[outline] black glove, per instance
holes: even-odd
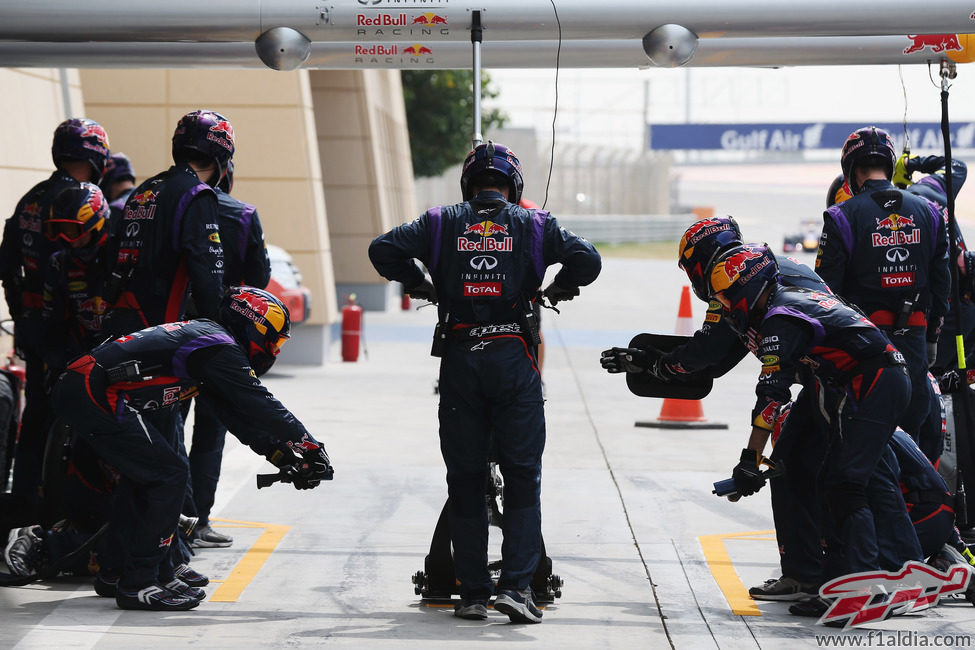
[[[324,447],[319,446],[317,449],[305,451],[302,455],[301,459],[295,467],[295,472],[292,478],[293,486],[299,490],[312,489],[318,486],[322,480],[332,480],[334,472]]]
[[[634,348],[626,348],[615,347],[602,351],[600,359],[601,366],[611,374],[624,372],[629,373],[640,373],[648,371],[658,358],[660,353]]]
[[[560,301],[568,301],[579,295],[579,291],[578,287],[568,288],[561,287],[553,281],[543,292],[543,295],[553,307]]]
[[[433,284],[428,280],[425,277],[420,283],[410,288],[406,288],[406,292],[413,298],[425,300],[431,303],[437,304],[437,291]]]
[[[761,476],[761,471],[759,465],[761,458],[761,453],[750,449],[743,449],[741,453],[740,460],[733,470],[732,475],[735,484],[735,488],[740,496],[749,496],[760,490],[766,484],[766,479]]]
[[[932,367],[935,363],[937,359],[938,347],[938,341],[937,340],[933,341],[926,341],[926,350],[928,358],[928,368]]]
[[[680,376],[678,373],[674,372],[666,361],[663,355],[661,355],[648,370],[649,374],[650,374],[660,381],[665,382],[669,382],[677,380]]]
[[[949,394],[958,391],[962,384],[959,372],[955,370],[951,370],[941,375],[938,379],[939,387],[942,394]]]
[[[270,463],[279,468],[283,469],[292,467],[297,464],[300,458],[288,443],[287,441],[279,441],[269,450],[265,457]]]

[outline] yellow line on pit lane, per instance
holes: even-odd
[[[774,530],[767,531],[752,531],[740,533],[701,536],[698,538],[701,545],[707,562],[713,576],[735,615],[748,616],[761,616],[761,612],[738,576],[725,546],[725,539],[774,541]]]
[[[212,602],[236,602],[240,596],[242,592],[253,579],[286,533],[290,530],[290,526],[254,522],[250,522],[221,519],[211,519],[211,521],[218,521],[229,525],[225,527],[256,528],[263,528],[264,531],[245,554],[215,592],[207,599]]]

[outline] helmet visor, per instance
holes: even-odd
[[[69,243],[75,242],[79,240],[87,233],[86,224],[75,220],[47,219],[43,225],[45,237],[52,242],[61,239]]]
[[[266,351],[274,357],[278,356],[284,344],[289,340],[289,336],[284,335],[280,335],[275,341],[268,340],[266,344]]]

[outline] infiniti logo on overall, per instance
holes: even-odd
[[[904,262],[909,256],[909,252],[907,249],[898,247],[888,249],[885,256],[888,261],[893,262]]]
[[[470,265],[475,269],[480,270],[490,270],[495,268],[498,263],[497,259],[491,256],[483,255],[473,257],[470,261]]]

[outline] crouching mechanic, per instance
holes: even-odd
[[[55,386],[53,396],[57,414],[121,474],[110,524],[127,533],[130,544],[115,596],[119,609],[186,610],[197,606],[205,595],[201,589],[186,585],[174,575],[169,551],[176,531],[187,480],[187,463],[143,413],[176,408],[180,400],[193,396],[208,403],[236,437],[277,466],[287,470],[296,489],[310,489],[331,478],[333,471],[324,448],[257,379],[269,369],[291,330],[288,309],[269,292],[248,287],[231,287],[219,307],[220,323],[205,319],[168,323],[144,329],[103,344],[71,363]]]
[[[771,459],[787,468],[786,474],[770,479],[772,510],[782,576],[748,590],[752,598],[772,600],[798,600],[818,593],[823,564],[820,536],[819,497],[813,487],[825,454],[825,424],[818,407],[818,386],[810,371],[804,369],[799,379],[804,386],[792,408],[797,416],[788,419],[780,443],[774,449]],[[646,373],[663,382],[680,382],[689,377],[720,377],[740,362],[750,351],[755,352],[757,341],[739,335],[725,321],[721,304],[709,299],[709,281],[706,272],[721,253],[743,245],[739,228],[734,218],[722,216],[697,221],[688,228],[680,242],[678,264],[686,273],[696,296],[709,304],[704,323],[686,343],[668,352],[617,347],[601,352],[601,365],[610,373]],[[786,287],[797,286],[830,294],[829,288],[813,270],[796,260],[779,255],[777,283]],[[748,243],[746,249],[765,252],[768,248]]]
[[[751,415],[752,431],[732,474],[737,491],[744,497],[754,493],[766,483],[759,470],[762,454],[781,407],[790,400],[790,389],[801,367],[809,368],[823,390],[821,402],[830,426],[830,441],[823,467],[823,493],[827,507],[828,543],[824,581],[850,573],[881,569],[874,517],[881,516],[903,545],[904,557],[921,561],[921,550],[902,497],[894,482],[875,475],[879,461],[908,403],[911,389],[903,357],[874,324],[831,294],[799,288],[783,288],[776,283],[777,270],[771,254],[745,249],[730,249],[716,260],[709,275],[711,297],[721,303],[729,325],[742,335],[752,332],[763,367],[756,387],[757,401]],[[794,604],[789,611],[797,615],[822,616],[829,604],[818,597]],[[873,511],[875,504],[883,505],[884,512]]]
[[[553,302],[571,299],[581,287],[594,281],[601,269],[600,256],[589,242],[563,229],[549,213],[517,206],[524,185],[519,161],[505,146],[488,142],[477,147],[466,157],[461,177],[463,203],[431,208],[417,219],[376,238],[369,248],[370,260],[383,277],[403,283],[412,296],[439,297],[439,322],[435,336],[436,356],[441,356],[439,413],[441,449],[447,470],[450,535],[462,603],[454,611],[462,619],[487,619],[487,605],[494,588],[487,561],[488,521],[484,495],[492,437],[505,484],[504,537],[495,608],[516,622],[541,623],[542,613],[535,606],[530,583],[541,556],[540,482],[545,433],[544,409],[531,307],[549,264],[563,264],[544,294]],[[431,270],[432,284],[412,259],[418,259]]]

